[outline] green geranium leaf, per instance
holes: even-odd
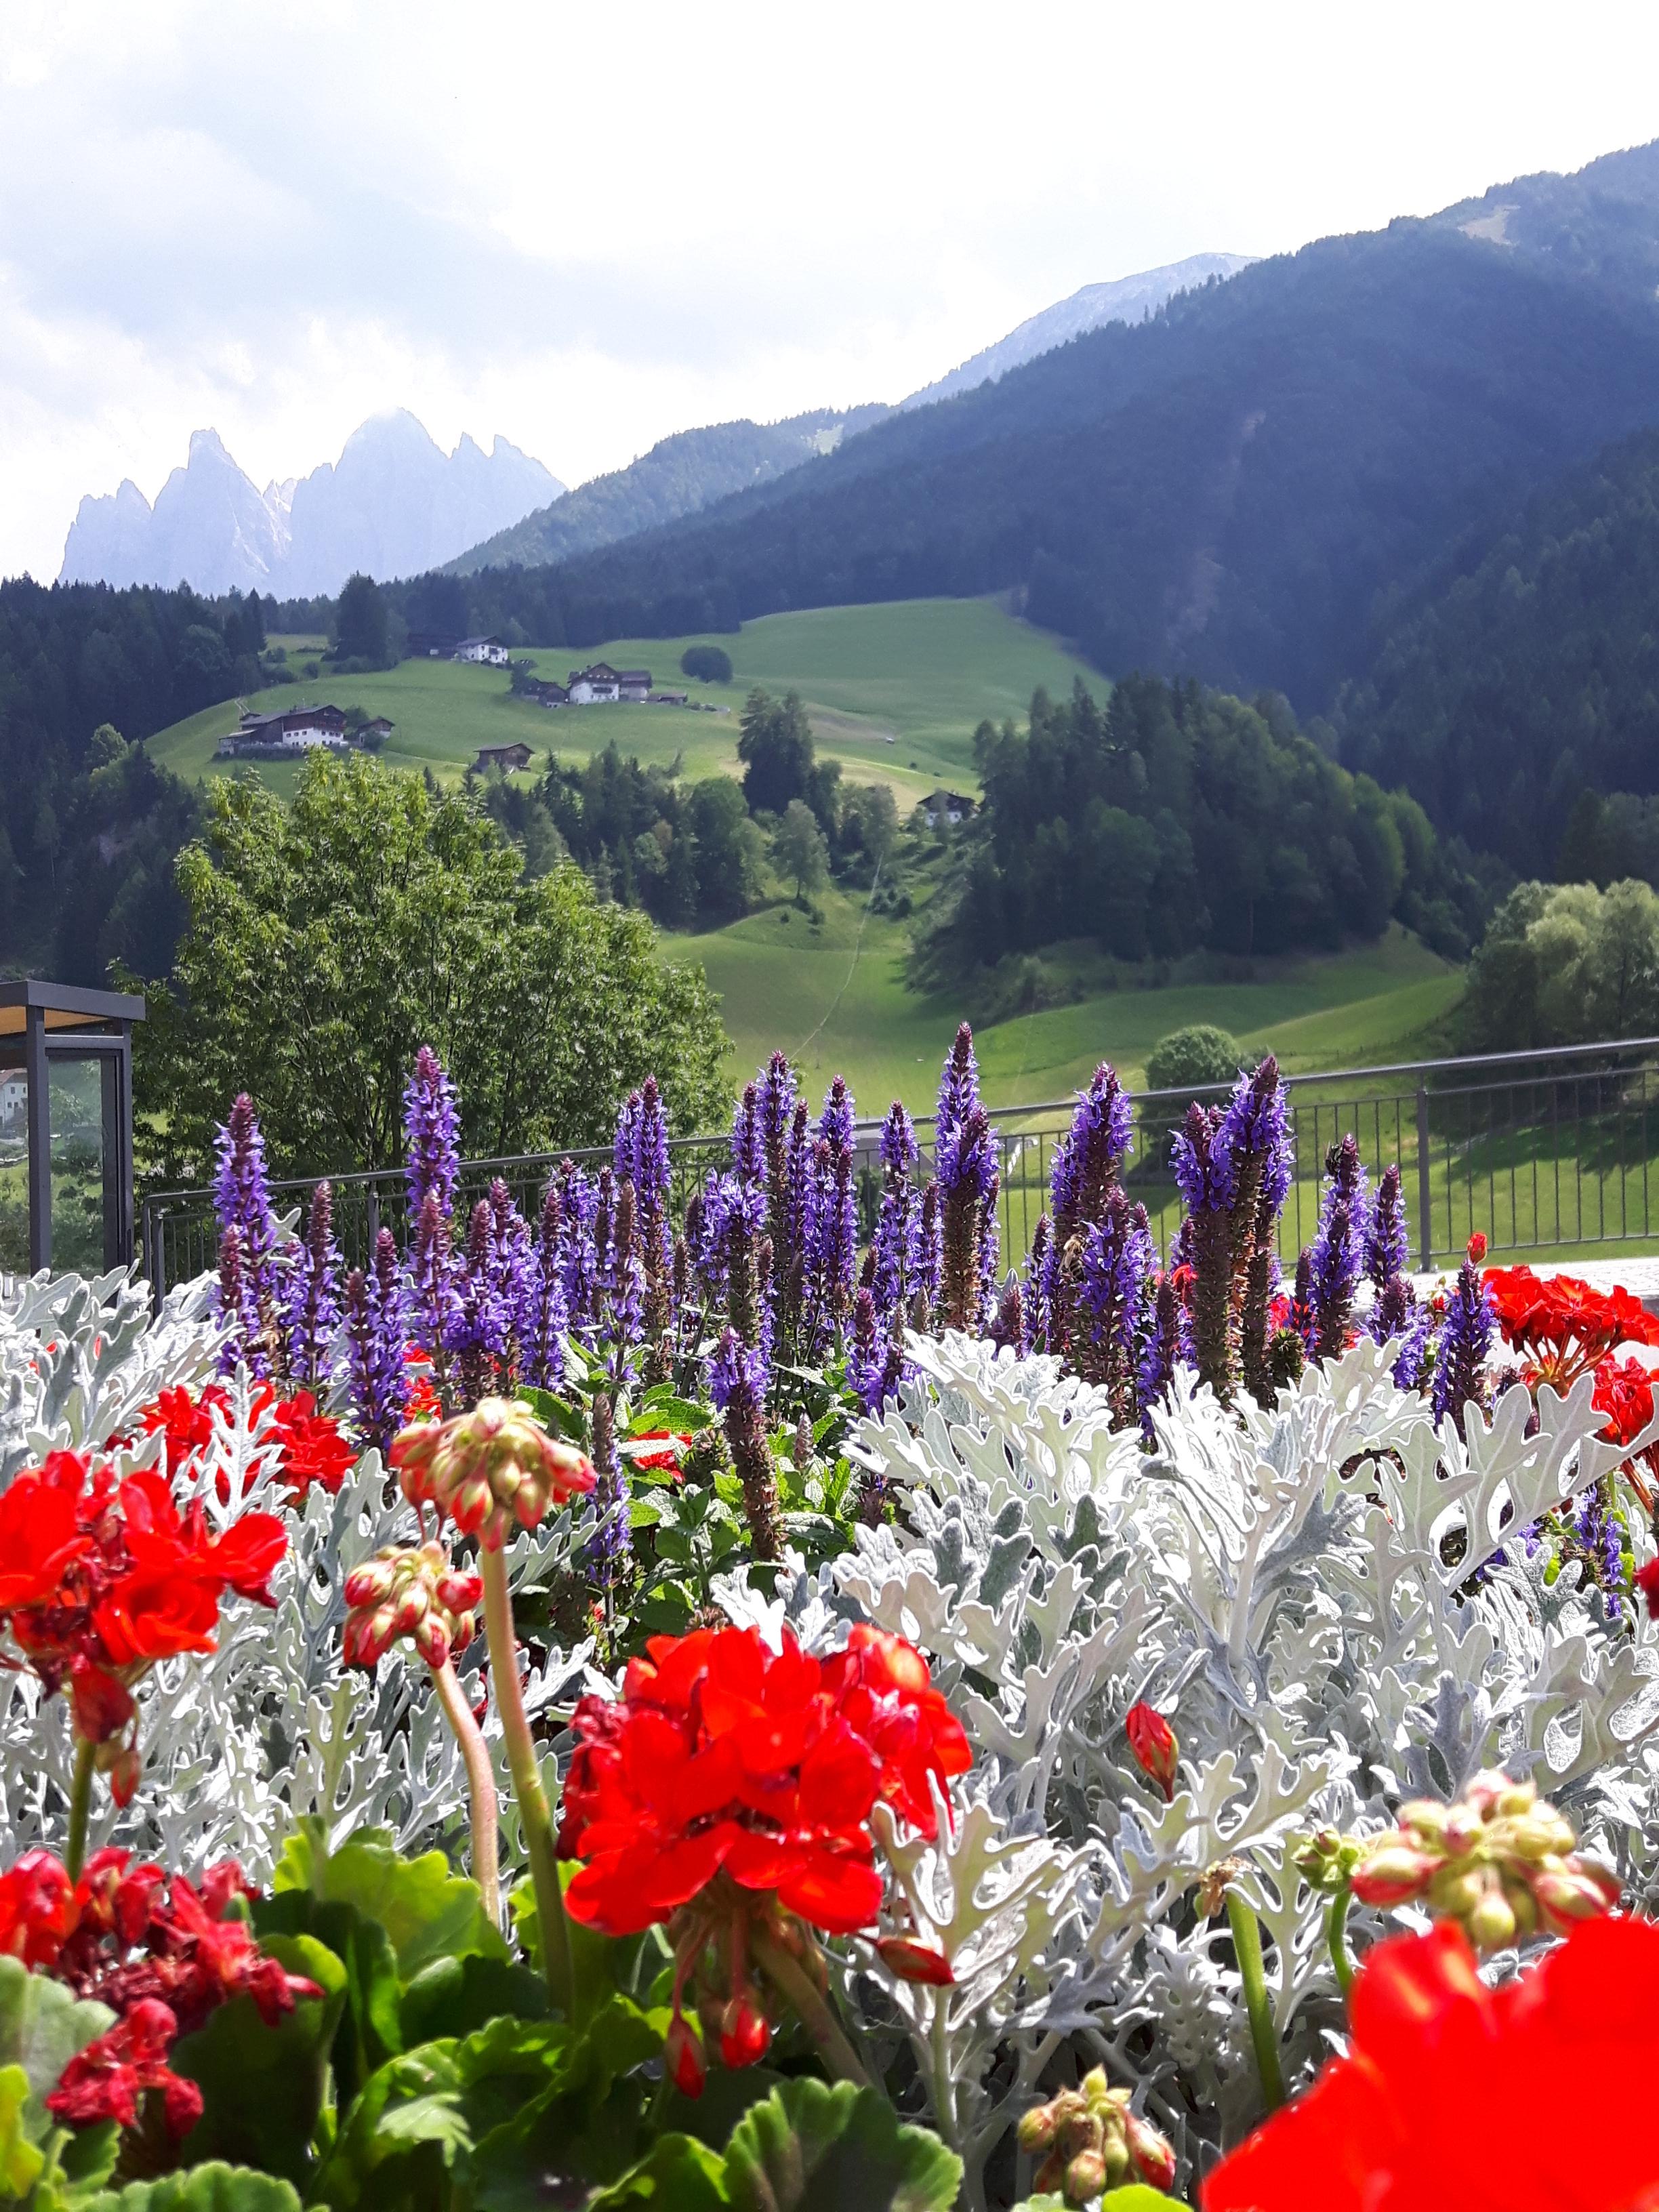
[[[579,1410],[545,1390],[535,1386],[521,1385],[514,1394],[518,1400],[528,1405],[538,1421],[551,1433],[579,1444],[586,1442],[586,1423]]]
[[[256,2171],[216,2160],[148,2181],[134,2182],[119,2190],[102,2191],[90,2201],[88,2212],[300,2212],[300,2199],[289,2182]]]
[[[30,2078],[20,2064],[0,2066],[0,2191],[11,2197],[21,2198],[31,2190],[46,2164],[45,2154],[25,2134],[25,2109],[31,2094]]]
[[[666,1386],[660,1386],[647,1393],[628,1432],[635,1437],[656,1429],[694,1432],[709,1425],[709,1408],[674,1395]]]
[[[372,2075],[341,2121],[336,2140],[312,2188],[311,2201],[334,2208],[334,2212],[354,2212],[354,2209],[447,2203],[446,2177],[471,2141],[460,2106],[460,2083],[453,2040],[430,2043],[393,2059]]]
[[[405,2048],[400,2017],[401,1989],[391,1936],[384,1926],[343,1900],[319,1899],[308,1890],[291,1889],[255,1901],[252,1923],[259,1936],[307,1935],[327,1946],[346,1970],[346,1998],[331,2053],[337,2102],[343,2106],[349,2103],[370,2073]]]
[[[30,1972],[17,1959],[0,1956],[0,2067],[21,2069],[29,2090],[22,2108],[22,2129],[29,2140],[39,2144],[52,2130],[52,2122],[45,2107],[44,2098],[54,2087],[70,2058],[112,2024],[115,2015],[107,2007],[90,2000],[76,2000],[67,1989],[47,1976]]]
[[[726,2181],[726,2160],[705,2143],[686,2135],[669,2134],[659,2136],[648,2154],[617,2180],[588,2200],[586,2212],[726,2212],[732,2202]]]
[[[273,1892],[307,1890],[319,1900],[346,1902],[385,1928],[392,1941],[399,1976],[406,1983],[434,1958],[477,1954],[505,1959],[507,1946],[484,1911],[476,1883],[453,1874],[443,1852],[435,1850],[415,1858],[403,1858],[382,1830],[362,1831],[330,1854],[326,1850],[319,1822],[307,1818],[290,1833],[273,1876]]]
[[[204,2027],[176,2043],[169,2062],[175,2071],[199,2084],[204,2099],[204,2116],[185,2141],[184,2155],[191,2165],[224,2159],[303,2183],[311,2167],[311,2144],[326,2090],[329,2055],[346,2002],[348,1972],[332,1950],[312,1936],[273,1936],[263,1947],[292,1973],[311,1979],[325,1991],[321,1999],[302,1999],[274,2026],[267,2026],[252,1996],[239,1996],[218,2008]]]
[[[931,2133],[899,2123],[889,2103],[874,2090],[804,2078],[789,2082],[750,2109],[733,2130],[726,2160],[731,2203],[741,2212],[951,2212],[963,2172],[961,2160]]]
[[[29,2200],[29,2212],[82,2212],[102,2201],[116,2164],[120,2145],[119,2130],[114,2121],[106,2121],[73,2131],[60,2127],[52,2130],[44,2144],[45,2165]]]
[[[614,1995],[630,1991],[644,1937],[610,1938],[567,1917],[574,1983],[575,2024],[581,2027]],[[528,1960],[538,1970],[542,1965],[540,1929],[532,1883],[526,1880],[513,1890],[508,1901],[514,1931]],[[567,1889],[580,1868],[568,1860],[559,1869],[562,1887]]]
[[[511,2015],[527,2021],[545,2019],[552,2008],[543,1977],[514,1962],[472,1955],[462,1959],[447,1958],[432,1961],[414,1978],[403,1995],[400,2014],[402,2047],[407,2050],[440,2037],[458,2038],[471,2035],[497,2018]]]

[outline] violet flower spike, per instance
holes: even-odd
[[[405,1170],[409,1218],[417,1221],[428,1194],[435,1193],[442,1213],[453,1213],[459,1176],[459,1113],[454,1089],[434,1051],[424,1045],[416,1053],[415,1068],[404,1092]]]

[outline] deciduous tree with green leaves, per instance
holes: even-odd
[[[211,785],[206,835],[180,854],[178,874],[189,918],[171,982],[146,981],[150,1018],[138,1033],[137,1101],[150,1126],[152,1164],[171,1177],[202,1175],[228,1098],[246,1089],[258,1097],[274,1164],[299,1173],[396,1164],[401,1158],[401,1096],[416,1048],[429,1042],[451,1069],[465,1103],[462,1143],[474,1158],[606,1141],[625,1092],[654,1071],[675,1125],[684,1132],[706,1126],[724,1112],[723,1030],[702,969],[664,963],[646,916],[599,902],[580,872],[566,865],[527,881],[521,857],[469,799],[358,757],[315,754],[302,766],[289,810],[254,778]]]
[[[796,900],[802,901],[806,892],[822,887],[828,874],[828,853],[825,841],[811,811],[801,799],[790,800],[774,838],[773,858],[781,874],[794,882]]]

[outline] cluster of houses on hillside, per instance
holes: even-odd
[[[407,639],[407,651],[410,657],[446,659],[495,666],[507,666],[509,659],[508,647],[500,638],[493,635],[458,640],[437,634],[411,631]]]
[[[522,688],[522,695],[549,709],[570,705],[631,702],[685,706],[689,696],[684,691],[654,691],[649,670],[620,670],[603,662],[570,672],[565,684],[532,679]]]
[[[376,717],[349,727],[346,712],[329,704],[296,708],[273,714],[242,713],[238,728],[221,739],[214,757],[222,758],[292,755],[322,748],[342,750],[350,748],[376,750],[396,726],[386,717]]]

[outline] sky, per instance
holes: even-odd
[[[0,0],[0,574],[54,577],[79,497],[131,477],[152,498],[198,427],[214,427],[256,483],[307,472],[372,412],[408,406],[444,445],[502,434],[573,485],[691,424],[902,397],[1077,288],[1211,250],[1263,255],[1447,204],[1516,173],[1565,168],[1659,135],[1659,11],[1650,2],[1348,0]]]

